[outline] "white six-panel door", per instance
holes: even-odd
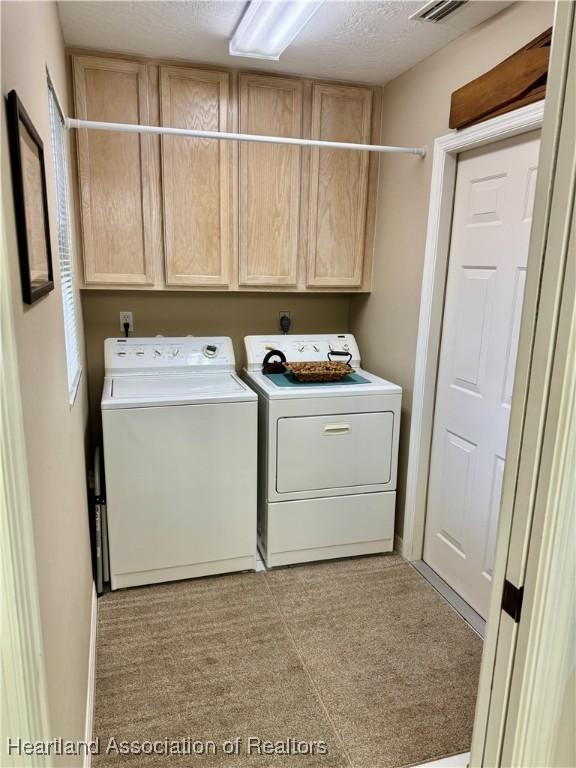
[[[491,587],[493,560],[520,323],[540,139],[537,131],[464,153],[459,157],[457,175],[432,440],[424,552],[424,560],[482,616],[486,617]]]

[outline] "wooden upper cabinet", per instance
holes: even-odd
[[[298,278],[301,160],[301,148],[294,146],[240,142],[239,253],[239,283],[243,286],[279,286],[296,287]],[[302,82],[294,79],[240,74],[239,79],[239,129],[241,133],[259,134],[287,137],[300,137],[302,133]]]
[[[367,152],[238,141],[81,129],[77,131],[79,180],[85,287],[164,287],[205,290],[370,291],[376,199],[378,157]],[[159,125],[167,127],[359,143],[369,143],[379,130],[380,95],[377,89],[259,73],[236,73],[200,67],[79,53],[72,57],[77,118],[116,123]]]
[[[232,210],[232,143],[228,141],[162,136],[161,148],[163,209],[166,283],[172,285],[208,287],[229,285],[233,242],[231,226]],[[166,126],[202,130],[229,131],[229,74],[223,72],[181,67],[160,67],[160,103],[161,125]]]
[[[369,180],[369,153],[314,147],[311,151],[309,197],[310,204],[308,233],[308,268],[307,283],[309,287],[345,287],[356,288],[362,285],[366,235],[367,203]],[[371,130],[372,90],[366,87],[314,84],[312,91],[312,139],[360,143],[370,143]]]
[[[85,284],[124,284],[145,285],[153,282],[151,190],[151,136],[81,129],[77,133]],[[77,55],[73,60],[76,117],[83,119],[124,123],[149,123],[147,69],[145,64],[130,61]]]

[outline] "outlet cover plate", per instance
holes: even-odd
[[[129,332],[134,332],[133,319],[133,313],[130,311],[120,311],[120,330],[123,335],[125,330],[124,328],[124,324],[127,323],[129,324]]]

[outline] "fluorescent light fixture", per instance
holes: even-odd
[[[272,60],[279,60],[281,54],[291,43],[321,5],[324,0],[251,0],[229,44],[229,55]]]

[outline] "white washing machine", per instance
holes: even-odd
[[[389,551],[393,549],[396,484],[401,398],[401,388],[360,368],[360,355],[354,336],[347,334],[293,336],[249,336],[245,338],[246,364],[243,377],[259,395],[259,457],[258,532],[260,548],[268,566]],[[281,350],[288,362],[326,360],[330,351],[349,352],[355,373],[336,383],[298,383],[290,373],[262,373],[263,358],[273,349]]]
[[[112,589],[256,568],[257,395],[235,374],[233,348],[229,338],[157,338],[112,338],[105,341],[105,380],[101,404],[103,427],[111,581]]]

